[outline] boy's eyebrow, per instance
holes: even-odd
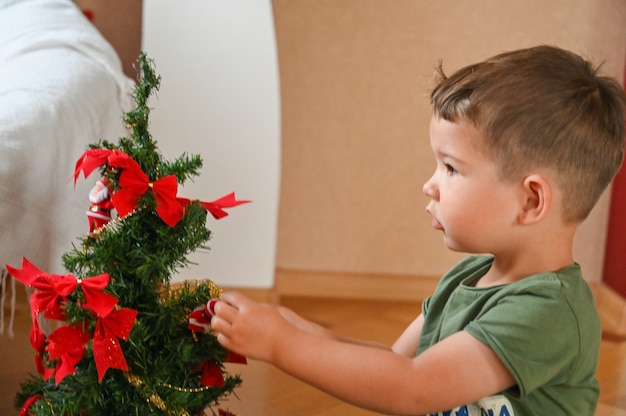
[[[437,157],[441,159],[449,159],[455,162],[456,163],[461,163],[465,164],[466,162],[463,160],[447,152],[446,152],[439,150],[435,150],[434,152]]]

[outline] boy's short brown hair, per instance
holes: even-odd
[[[566,222],[575,222],[584,220],[619,169],[624,155],[624,110],[626,106],[626,97],[622,88],[613,78],[599,75],[598,68],[576,54],[556,47],[538,46],[497,55],[482,62],[462,68],[449,77],[445,76],[440,64],[438,68],[439,81],[431,94],[434,115],[452,122],[467,121],[476,127],[482,140],[481,150],[496,163],[501,179],[518,180],[535,168],[546,168],[555,174],[564,199],[563,215]]]

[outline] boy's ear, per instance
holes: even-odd
[[[535,173],[524,178],[523,183],[523,189],[525,201],[518,218],[520,223],[530,225],[538,222],[545,218],[549,213],[552,202],[552,189],[548,180],[542,176]]]

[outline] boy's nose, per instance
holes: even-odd
[[[424,183],[423,188],[423,193],[427,196],[432,199],[437,199],[438,195],[437,187],[435,183],[434,176],[434,174],[429,180]]]

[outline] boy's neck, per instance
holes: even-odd
[[[508,252],[504,251],[494,254],[494,261],[488,272],[476,283],[476,287],[486,287],[501,284],[513,283],[536,274],[556,271],[574,264],[573,251],[573,241],[575,226],[571,230],[534,242],[528,242],[515,250]]]
[[[481,277],[475,284],[476,287],[486,287],[504,284],[514,283],[527,277],[542,273],[553,272],[572,265],[575,264],[573,260],[561,262],[559,263],[553,262],[551,266],[540,267],[538,264],[533,267],[523,268],[525,267],[512,268],[506,266],[502,267],[496,256],[491,267],[484,276]]]

